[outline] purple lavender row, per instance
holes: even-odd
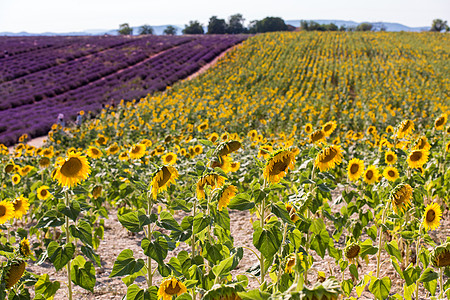
[[[119,73],[113,74],[98,81],[52,98],[49,98],[33,104],[11,109],[4,111],[0,111],[0,142],[9,145],[16,143],[19,136],[25,133],[32,137],[40,136],[46,134],[55,120],[56,116],[61,113],[70,118],[74,118],[79,110],[92,111],[94,114],[100,110],[102,103],[108,103],[113,99],[119,100],[124,99],[128,100],[141,98],[152,92],[164,90],[168,86],[181,79],[185,78],[228,48],[246,39],[246,36],[205,36],[197,38],[193,41],[168,50],[139,64],[132,68],[128,68]]]
[[[133,41],[134,40],[124,37],[112,37],[85,37],[82,39],[77,39],[67,44],[55,47],[41,49],[31,52],[24,53],[13,56],[10,56],[1,60],[0,69],[0,83],[18,78],[28,74],[45,70],[52,67],[66,63],[84,56],[93,54],[106,49],[120,46]]]
[[[127,44],[121,47],[109,49],[95,54],[91,56],[86,57],[36,73],[30,74],[21,78],[0,84],[0,110],[8,109],[35,102],[67,92],[114,73],[129,66],[133,65],[159,52],[188,41],[193,38],[187,37],[178,37],[170,39],[162,39],[152,42],[142,39],[136,39],[135,42]]]

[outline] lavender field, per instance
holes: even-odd
[[[138,99],[156,91],[162,91],[168,86],[193,73],[227,49],[245,40],[248,36],[238,35],[220,36],[143,36],[135,37],[113,36],[73,37],[0,37],[0,144],[13,145],[23,133],[27,133],[29,137],[44,136],[56,120],[57,114],[64,113],[66,120],[74,119],[79,110],[89,111],[94,114],[101,110],[102,105],[114,101]]]

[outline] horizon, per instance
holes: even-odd
[[[430,27],[433,19],[441,19],[450,21],[450,1],[442,0],[431,0],[426,3],[419,0],[401,0],[395,1],[381,0],[377,3],[359,0],[343,0],[338,2],[331,0],[319,0],[313,3],[305,1],[285,0],[275,2],[270,0],[250,1],[245,2],[234,0],[230,0],[225,3],[217,1],[193,0],[188,3],[184,1],[175,0],[169,5],[141,0],[129,0],[126,7],[122,1],[114,0],[107,1],[103,0],[92,1],[80,0],[76,2],[68,1],[43,0],[38,2],[29,0],[19,0],[0,3],[0,32],[20,32],[39,33],[52,32],[56,33],[75,32],[80,32],[88,30],[109,30],[118,29],[120,24],[127,23],[134,28],[146,24],[153,26],[175,25],[182,26],[192,20],[197,20],[205,26],[212,15],[225,20],[231,15],[241,13],[246,20],[246,25],[253,20],[259,20],[269,16],[280,17],[286,20],[340,20],[351,21],[359,23],[366,22],[398,23],[410,27]]]

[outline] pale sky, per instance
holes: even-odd
[[[126,22],[133,26],[140,26],[144,24],[155,25],[185,25],[191,20],[198,20],[206,26],[210,17],[214,15],[226,19],[232,14],[241,13],[247,21],[263,18],[267,16],[281,17],[286,20],[315,19],[331,19],[361,22],[365,21],[374,22],[395,22],[411,27],[430,26],[433,19],[439,18],[445,20],[450,24],[450,0],[295,0],[253,0],[249,1],[241,0],[169,0],[163,1],[143,0],[0,0],[0,32],[8,31],[13,32],[27,31],[33,33],[39,33],[49,31],[58,33],[91,29],[117,29],[119,25]]]

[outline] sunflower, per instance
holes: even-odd
[[[233,141],[224,142],[219,145],[216,149],[214,153],[216,155],[220,156],[224,156],[234,152],[241,148],[241,146],[242,146],[240,142],[235,140],[231,140]]]
[[[300,218],[296,213],[296,209],[294,207],[291,203],[286,203],[285,205],[286,209],[289,214],[290,218],[293,222],[296,222],[301,219]]]
[[[313,127],[311,123],[307,123],[304,127],[304,129],[305,133],[309,134],[312,133],[313,129]]]
[[[167,300],[172,300],[174,295],[175,296],[179,296],[182,294],[187,292],[187,289],[185,285],[175,277],[173,277],[163,281],[160,286],[157,295],[158,299]]]
[[[304,253],[300,252],[295,255],[296,254],[292,254],[288,257],[285,268],[285,273],[293,273],[294,271],[293,269],[296,264],[297,259],[297,254],[298,255],[298,258],[301,262],[303,259],[303,254]]]
[[[386,133],[394,133],[394,128],[390,125],[389,124],[386,128]]]
[[[45,185],[43,185],[37,189],[37,195],[38,199],[43,200],[45,200],[52,196],[50,192],[48,191],[49,187]]]
[[[389,166],[385,168],[383,172],[383,176],[388,180],[390,181],[394,181],[399,178],[399,174],[398,169],[392,166]]]
[[[153,198],[156,199],[159,192],[166,190],[171,183],[175,185],[175,179],[178,178],[178,173],[176,169],[174,167],[170,166],[163,166],[153,174],[152,179],[151,185],[152,187],[151,191],[152,191]]]
[[[225,173],[229,173],[231,170],[231,158],[227,155],[223,156],[217,156],[212,159],[210,165],[210,167],[214,169],[215,168],[217,167],[222,169]]]
[[[15,285],[20,279],[25,271],[26,264],[25,261],[19,261],[21,262],[16,262],[11,265],[8,267],[6,267],[5,274],[6,274],[4,277],[6,281],[6,288],[9,289]]]
[[[95,159],[100,158],[103,154],[99,149],[93,146],[89,146],[89,147],[86,151],[87,156],[93,159]]]
[[[414,122],[410,120],[403,120],[399,125],[397,129],[397,136],[398,138],[402,138],[408,136],[413,130],[414,132]]]
[[[118,143],[113,143],[115,144],[110,145],[108,149],[105,151],[107,151],[107,155],[113,155],[117,154],[120,150],[120,147],[116,144]],[[144,145],[146,144],[144,143],[143,143]]]
[[[326,135],[325,134],[323,130],[317,130],[313,132],[312,132],[309,137],[309,142],[312,143],[318,143],[325,142]]]
[[[240,163],[238,162],[231,162],[230,165],[230,171],[232,172],[236,172],[238,171],[240,167]]]
[[[219,135],[215,132],[214,132],[207,138],[213,143],[214,143],[218,141],[219,139]]]
[[[423,225],[426,231],[427,230],[434,230],[438,228],[440,224],[440,220],[442,215],[442,212],[440,206],[436,203],[432,203],[427,206],[424,213],[422,226]]]
[[[208,122],[206,121],[204,122],[202,122],[197,128],[198,132],[202,132],[208,129],[209,125],[208,127]]]
[[[377,133],[377,131],[376,127],[372,125],[373,126],[369,126],[366,132],[369,135],[375,136]]]
[[[96,199],[101,196],[102,190],[102,186],[97,185],[97,186],[94,187],[92,191],[92,196],[95,200]]]
[[[16,184],[20,183],[21,178],[19,174],[14,174],[12,177],[12,182],[14,185],[18,185]]]
[[[348,177],[350,181],[354,181],[358,180],[360,176],[364,173],[364,162],[361,160],[356,158],[352,158],[354,159],[351,159],[348,165],[347,170]]]
[[[237,192],[237,188],[234,186],[230,184],[224,184],[218,193],[218,210],[222,212],[222,209],[227,207],[230,202],[231,199],[235,196]]]
[[[364,180],[367,184],[373,184],[377,182],[379,177],[379,172],[375,165],[370,165],[365,171],[363,176]]]
[[[14,207],[14,218],[18,219],[22,218],[22,216],[26,214],[28,210],[30,205],[29,206],[28,198],[23,197],[23,195],[20,195],[19,197],[15,199],[12,203]]]
[[[391,201],[393,209],[395,213],[398,213],[398,211],[405,211],[409,205],[410,205],[413,192],[412,188],[409,184],[401,183],[394,188],[391,193],[389,199]]]
[[[21,255],[25,256],[26,257],[30,256],[32,253],[31,251],[29,239],[25,238],[21,240],[19,250]]]
[[[146,150],[146,146],[143,144],[137,143],[139,144],[136,144],[130,149],[129,154],[130,159],[138,159],[142,158],[145,154]]]
[[[275,151],[267,161],[265,166],[264,173],[264,177],[268,182],[272,183],[276,183],[280,181],[286,174],[289,168],[294,169],[295,163],[295,156],[293,152],[285,149],[281,149],[276,151]]]
[[[432,264],[436,267],[443,268],[441,267],[446,267],[450,266],[450,242],[446,242],[446,243],[436,247],[430,254]]]
[[[199,179],[197,183],[196,190],[197,198],[200,200],[204,198],[205,196],[205,192],[204,190],[206,185],[210,186],[213,189],[217,187],[221,187],[224,183],[225,181],[225,177],[219,175],[219,174],[212,172],[214,173],[209,173],[203,176]]]
[[[252,141],[253,141],[257,139],[258,134],[256,130],[250,130],[248,133],[248,135]]]
[[[129,159],[129,157],[128,152],[124,151],[125,152],[120,153],[119,158],[119,160],[125,161]]]
[[[43,150],[42,155],[48,158],[52,158],[54,154],[53,147],[49,147],[51,148],[47,148]]]
[[[446,152],[450,152],[450,140],[446,145],[445,150],[446,148]]]
[[[28,165],[25,166],[20,169],[20,172],[21,176],[26,176],[33,168],[32,166]]]
[[[14,166],[14,163],[9,163],[11,164],[7,164],[4,168],[5,173],[9,173],[13,172],[15,164]]]
[[[354,242],[346,246],[344,251],[347,259],[351,260],[358,256],[360,252],[361,248],[358,243]]]
[[[389,150],[385,152],[385,163],[389,165],[393,165],[394,164],[397,162],[397,157],[396,153],[390,150]]]
[[[422,167],[428,160],[428,158],[429,152],[425,150],[415,149],[417,150],[413,150],[409,155],[407,160],[408,164],[409,167],[412,168]]]
[[[51,162],[49,158],[47,157],[43,157],[39,160],[39,164],[38,162],[40,168],[46,168],[50,166]]]
[[[193,149],[195,154],[198,155],[202,153],[203,153],[203,147],[201,145],[197,145],[193,147],[195,148]]]
[[[438,117],[435,121],[435,129],[438,130],[443,130],[445,125],[447,122],[447,118],[448,118],[447,114],[442,114],[442,115]]]
[[[4,200],[0,202],[0,224],[4,224],[6,222],[10,219],[14,217],[14,206],[11,202]]]
[[[264,145],[260,147],[259,150],[257,157],[264,157],[262,158],[266,159],[270,158],[270,154],[273,150],[273,147],[269,145]]]
[[[64,159],[59,157],[56,163],[56,171],[54,177],[60,185],[67,187],[73,187],[89,177],[91,170],[88,161],[86,157],[81,155],[81,152],[74,152],[76,153],[71,153]]]
[[[329,121],[323,125],[322,130],[324,132],[325,136],[330,136],[333,132],[336,129],[337,125],[336,121]]]
[[[321,172],[326,171],[330,169],[332,169],[337,165],[339,165],[342,161],[342,151],[339,145],[331,145],[321,150],[318,154],[315,160],[315,166],[319,168]]]
[[[413,149],[417,149],[422,150],[429,151],[431,147],[431,145],[429,144],[426,136],[422,136],[416,140],[414,144]]]
[[[108,140],[108,138],[101,134],[99,134],[95,142],[98,146],[102,146],[106,145],[106,144]]]
[[[164,165],[171,165],[175,164],[177,159],[177,155],[175,153],[171,152],[169,152],[161,157],[162,161]]]

